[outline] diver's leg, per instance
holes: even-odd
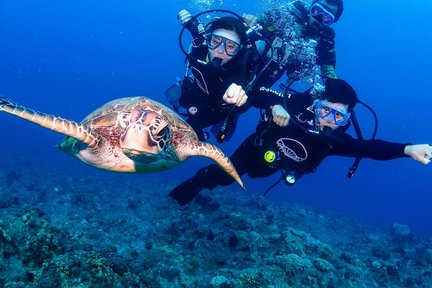
[[[211,190],[219,186],[226,186],[233,183],[235,180],[216,164],[212,164],[203,168],[202,168],[191,178],[178,185],[170,192],[169,196],[177,201],[181,206],[185,205],[194,199],[202,189],[206,188]],[[253,148],[253,137],[251,136],[246,139],[234,153],[231,159],[233,164],[236,169],[238,174],[241,176],[246,173],[249,168],[254,166],[251,163],[255,158],[252,152]]]
[[[230,176],[216,164],[212,164],[204,168],[201,168],[196,174],[196,175],[180,184],[173,189],[170,193],[169,196],[177,201],[181,206],[185,205],[194,199],[202,189],[206,188],[211,190],[220,185],[223,186],[229,185],[233,183],[234,179]]]

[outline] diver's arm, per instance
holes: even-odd
[[[348,152],[351,148],[351,153],[356,154],[350,156],[356,157],[360,157],[369,158],[377,160],[388,160],[400,158],[409,157],[425,165],[429,164],[431,162],[432,154],[432,147],[428,144],[417,144],[415,145],[390,142],[382,140],[357,140],[350,138],[353,140],[351,144],[355,143],[353,147],[349,144],[345,142],[343,146],[346,146]]]
[[[198,39],[203,40],[204,38],[205,30],[203,25],[199,19],[195,18],[191,17],[193,16],[186,10],[184,9],[179,12],[178,16],[177,16],[181,25],[186,27],[186,28],[191,34],[195,42],[195,39]]]
[[[330,152],[331,155],[336,155],[350,157],[355,157],[368,158],[376,160],[389,160],[408,157],[410,156],[405,153],[405,147],[411,145],[410,143],[398,143],[375,139],[376,140],[361,140],[355,139],[350,135],[346,133],[341,134],[343,135],[338,135],[333,143],[331,144],[332,148]]]
[[[267,109],[270,108],[275,105],[283,105],[283,93],[275,91],[275,90],[268,88],[264,87],[256,88],[255,87],[248,92],[251,103],[254,107],[259,108]]]
[[[258,108],[262,108],[270,110],[272,115],[272,120],[279,126],[284,127],[288,125],[290,119],[290,115],[283,106],[283,94],[271,89],[261,87],[257,94],[252,93],[253,97],[248,99],[251,99],[251,103],[254,107]]]
[[[338,77],[335,71],[336,62],[335,43],[335,32],[331,27],[327,27],[320,31],[320,38],[318,44],[316,48],[317,56],[317,64],[320,65],[322,77],[325,79],[331,78],[336,79]]]
[[[325,65],[321,65],[321,76],[324,80],[327,79],[337,79],[338,77],[335,71],[335,66],[331,65],[323,64]]]

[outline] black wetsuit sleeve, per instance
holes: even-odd
[[[271,106],[278,105],[276,104],[282,105],[283,103],[283,93],[264,87],[259,87],[261,88],[255,88],[251,90],[248,94],[249,97],[252,105],[257,108],[268,108]]]
[[[316,49],[317,53],[317,64],[320,65],[330,65],[334,67],[335,67],[336,63],[335,44],[335,34],[334,30],[330,27],[326,27],[320,31],[320,41],[318,41],[318,44]]]
[[[196,46],[200,45],[205,39],[205,33],[200,33],[198,26],[203,24],[201,22],[199,19],[195,18],[185,24],[186,29],[190,32],[193,39],[193,45]]]
[[[404,143],[406,144],[385,141],[383,140],[360,140],[352,138],[349,134],[343,134],[338,141],[335,141],[331,146],[332,148],[330,154],[335,155],[351,157],[355,157],[368,158],[376,160],[388,160],[400,158],[409,157],[404,152],[404,148],[410,143]]]

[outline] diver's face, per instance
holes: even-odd
[[[221,28],[213,31],[212,35],[213,37],[208,41],[211,41],[208,46],[209,46],[209,53],[210,61],[212,61],[216,58],[222,59],[221,65],[223,65],[231,60],[237,54],[240,47],[240,37],[236,32]]]
[[[342,119],[344,115],[351,115],[348,111],[348,105],[340,103],[335,103],[326,101],[326,105],[319,108],[324,110],[319,113],[316,114],[325,115],[324,117],[317,117],[317,118],[319,122],[319,127],[320,131],[324,131],[324,127],[328,127],[332,129],[332,130],[336,130],[339,127],[341,127],[341,125],[338,125],[337,121],[341,121],[344,119]],[[346,123],[342,125],[347,125],[346,124]]]
[[[331,20],[331,18],[335,19],[334,18],[338,10],[338,6],[329,4],[326,0],[322,0],[324,1],[319,1],[314,4],[314,5],[318,6],[315,10],[313,5],[311,11],[309,11],[309,23],[310,25],[319,27],[328,26],[334,23],[333,20],[330,24],[324,23],[326,19],[327,20]],[[313,16],[314,12],[318,12],[318,15]],[[324,21],[323,17],[326,17]],[[328,12],[330,13],[325,13]]]

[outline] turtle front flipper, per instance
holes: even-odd
[[[213,160],[228,174],[233,177],[238,184],[243,188],[245,188],[243,183],[234,166],[229,158],[222,152],[220,148],[212,144],[195,140],[189,140],[184,143],[180,146],[176,148],[176,151],[179,159],[182,161],[191,156],[202,156],[207,157]]]
[[[36,111],[19,105],[4,97],[0,97],[0,110],[39,125],[43,127],[60,133],[74,138],[84,143],[90,147],[88,148],[96,147],[100,140],[100,136],[92,132],[87,128],[73,121],[47,114]]]

